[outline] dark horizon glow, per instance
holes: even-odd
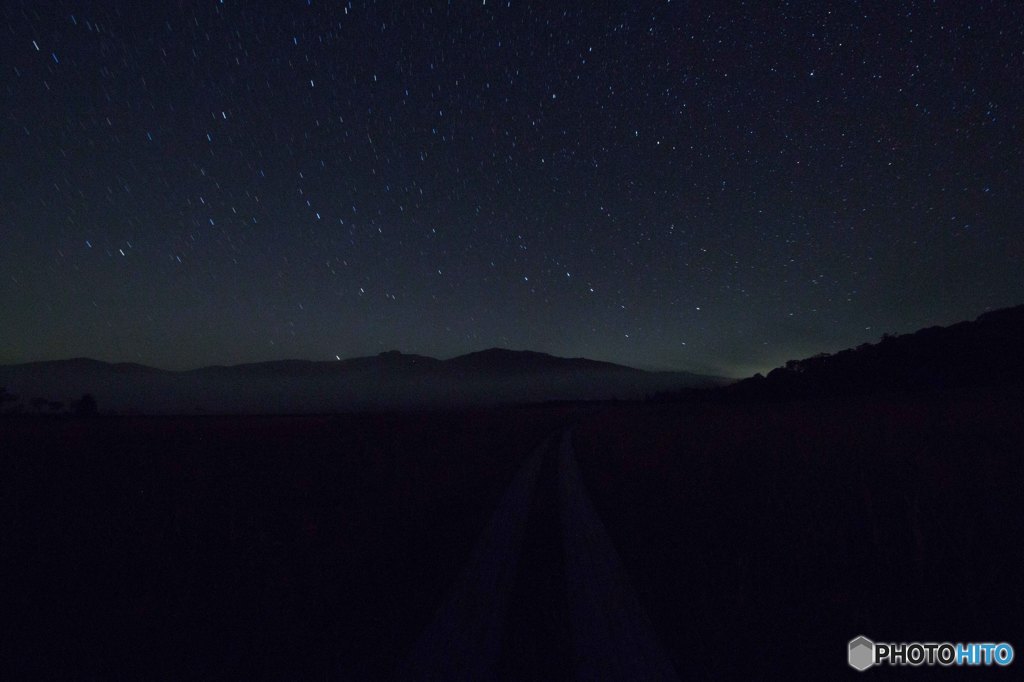
[[[420,3],[187,1],[165,4],[56,2],[45,7],[21,0],[4,5],[5,51],[0,80],[6,104],[0,128],[0,363],[82,357],[179,369],[289,358],[331,361],[392,350],[444,358],[500,346],[654,368],[742,376],[806,356],[961,320],[1024,301],[1024,243],[1019,202],[1024,193],[1024,7],[1019,3],[788,3],[596,2],[572,9],[530,2]]]

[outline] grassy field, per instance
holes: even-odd
[[[514,473],[545,436],[570,424],[582,476],[657,632],[683,678],[761,679],[772,671],[821,678],[845,674],[845,642],[860,633],[881,641],[1020,641],[1024,603],[1024,501],[1024,404],[1010,399],[950,395],[946,398],[802,403],[548,406],[467,412],[296,417],[189,417],[7,418],[0,420],[0,557],[5,573],[2,663],[9,679],[386,678],[433,615]]]
[[[683,676],[754,679],[773,669],[823,679],[853,671],[845,668],[845,643],[861,633],[880,641],[1019,641],[1024,631],[1024,546],[1019,542],[1024,535],[1024,404],[966,396],[927,400],[899,399],[866,402],[618,407],[582,421],[575,434],[577,454],[587,484],[649,612]]]
[[[5,612],[4,667],[22,673],[8,679],[36,679],[73,673],[73,678],[132,679],[207,677],[307,679],[348,674],[356,678],[385,676],[432,616],[516,469],[543,437],[564,420],[562,409],[506,409],[497,411],[415,414],[373,414],[330,417],[262,417],[39,419],[0,419],[3,562],[8,576]]]

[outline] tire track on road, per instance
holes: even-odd
[[[513,480],[474,548],[468,563],[435,617],[415,645],[409,658],[396,674],[399,680],[484,680],[497,679],[510,589],[516,578],[524,532],[543,456],[553,445],[553,438],[547,438],[534,452]]]
[[[610,538],[586,492],[572,451],[570,430],[562,433],[559,449],[559,474],[569,611],[572,623],[573,665],[577,680],[679,680],[673,665],[659,644],[652,625],[637,598]]]

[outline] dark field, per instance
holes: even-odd
[[[432,616],[515,470],[545,435],[564,421],[561,410],[521,410],[479,413],[319,417],[0,419],[3,562],[8,565],[4,611],[18,617],[5,619],[3,667],[20,673],[5,679],[73,678],[114,679],[230,678],[308,679],[385,677]]]
[[[584,421],[575,433],[585,481],[644,602],[682,677],[764,679],[772,672],[803,680],[861,675],[845,665],[845,643],[861,633],[877,641],[1008,641],[1019,649],[1024,642],[1024,463],[1024,404],[969,396],[927,400],[900,399],[767,405],[624,407]],[[928,676],[927,670],[893,668],[864,674]]]
[[[514,474],[545,437],[570,426],[583,479],[656,631],[682,679],[830,678],[855,673],[845,665],[845,642],[860,633],[879,641],[1008,641],[1020,650],[1024,628],[1024,508],[1024,403],[959,395],[942,399],[728,405],[641,405],[555,406],[452,413],[346,415],[333,417],[0,418],[0,480],[4,585],[3,678],[8,679],[387,679],[435,613]],[[554,488],[541,487],[521,570],[543,588],[525,595],[521,577],[509,618],[518,646],[535,659],[548,649],[525,636],[546,610],[522,605],[531,599],[552,603],[559,593],[542,566],[558,539],[540,525],[556,517]],[[553,667],[565,673],[568,656],[555,656]]]

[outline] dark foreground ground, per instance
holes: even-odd
[[[831,678],[864,674],[915,679],[940,673],[977,677],[983,671],[871,670],[859,674],[845,666],[845,643],[861,633],[874,641],[1007,641],[1024,653],[1024,406],[1019,401],[950,396],[928,400],[903,398],[770,405],[625,407],[585,420],[577,430],[577,447],[587,485],[666,647],[675,658],[680,676],[706,679]],[[992,670],[1006,680],[1014,670]]]
[[[854,673],[845,665],[845,643],[860,633],[878,641],[1010,641],[1024,657],[1024,405],[1019,400],[960,395],[926,399],[731,405],[606,405],[515,408],[478,412],[290,417],[0,419],[0,559],[6,579],[1,589],[0,666],[6,679],[388,679],[407,656],[446,599],[514,477],[547,439],[570,427],[581,478],[653,629],[681,679],[833,678]],[[499,670],[509,677],[536,676],[548,659],[553,680],[573,671],[571,608],[560,588],[570,571],[559,548],[555,454],[543,460],[511,589]]]

